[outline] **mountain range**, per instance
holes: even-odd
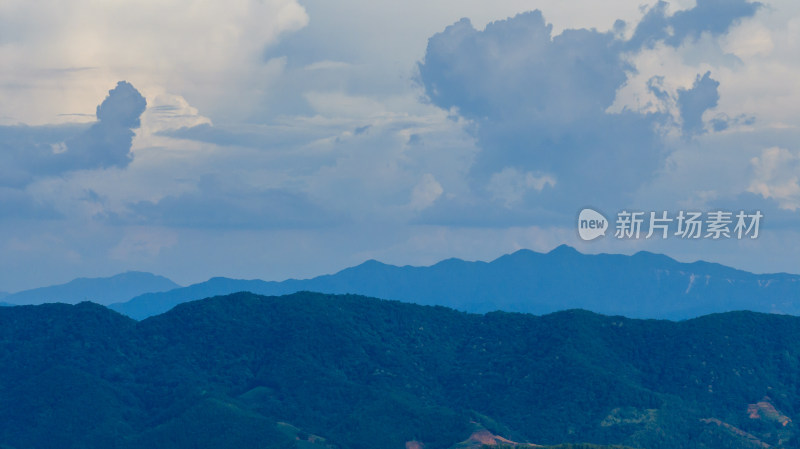
[[[137,320],[162,313],[183,302],[242,291],[268,295],[280,295],[303,291],[340,294],[353,293],[426,305],[441,305],[468,312],[483,313],[495,310],[541,314],[572,308],[579,308],[605,314],[617,314],[635,318],[686,319],[712,313],[740,310],[800,315],[800,276],[787,274],[754,274],[708,262],[682,263],[663,255],[641,252],[630,256],[609,254],[583,255],[569,246],[561,246],[548,253],[521,250],[489,262],[449,259],[430,266],[394,266],[371,260],[336,273],[303,280],[291,279],[284,281],[243,280],[218,277],[182,288],[165,277],[139,272],[128,272],[110,278],[78,279],[66,284],[18,292],[2,298],[2,305],[56,302],[75,303],[88,300],[108,306]]]
[[[800,447],[796,420],[800,411],[800,317],[737,311],[683,321],[639,320],[572,310],[541,316],[502,312],[479,314],[358,296],[300,293],[276,298],[240,293],[181,304],[166,313],[139,322],[93,303],[11,307],[0,309],[0,445],[3,449],[98,448],[375,449],[446,449],[571,444],[559,448],[588,448],[584,443],[652,449],[743,449]]]
[[[162,313],[185,301],[243,291],[267,295],[279,295],[305,291],[340,294],[351,293],[429,305],[441,305],[468,312],[481,313],[497,310],[541,314],[572,308],[579,308],[606,314],[617,314],[635,318],[687,319],[711,313],[741,310],[800,315],[800,276],[785,274],[754,274],[707,262],[682,263],[663,255],[641,252],[631,256],[606,254],[587,255],[567,246],[561,246],[548,253],[521,250],[489,262],[471,262],[451,258],[428,267],[394,266],[372,260],[337,273],[304,280],[288,280],[281,282],[216,278],[186,287],[159,293],[147,293],[122,303],[110,305],[112,309],[137,319]]]
[[[161,292],[181,287],[167,278],[144,272],[132,271],[105,278],[78,278],[64,284],[32,289],[1,296],[3,302],[9,305],[28,305],[55,302],[74,304],[84,301],[90,301],[105,305],[128,300],[133,297],[150,292]]]

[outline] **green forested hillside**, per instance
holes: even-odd
[[[428,449],[464,447],[483,431],[511,442],[549,445],[586,443],[648,448],[715,448],[800,447],[795,419],[800,406],[800,318],[743,312],[712,315],[684,322],[640,320],[603,316],[577,310],[543,316],[503,313],[480,315],[362,297],[300,293],[282,297],[265,297],[244,293],[182,304],[168,313],[138,322],[91,303],[0,308],[0,447],[17,448],[319,448],[359,449],[421,447]]]

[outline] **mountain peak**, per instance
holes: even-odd
[[[388,265],[384,263],[375,259],[368,259],[361,264],[359,265],[366,266],[383,266]]]
[[[578,251],[574,248],[566,244],[561,244],[546,254],[553,255],[567,255],[571,256],[576,255],[584,255]]]
[[[632,257],[642,260],[645,260],[652,263],[669,264],[674,264],[679,263],[675,260],[670,257],[663,254],[654,253],[647,251],[640,251],[635,253]]]
[[[339,272],[349,272],[355,270],[363,270],[378,269],[388,267],[395,267],[395,266],[384,263],[375,259],[369,259],[353,267],[347,268]]]
[[[134,270],[130,270],[108,277],[108,279],[135,278],[165,278],[162,276],[158,275],[148,272]],[[103,279],[101,278],[94,278],[97,279]]]

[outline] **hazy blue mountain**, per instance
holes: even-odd
[[[140,319],[164,312],[182,302],[241,291],[267,295],[279,295],[302,291],[312,291],[337,294],[351,293],[429,305],[441,305],[469,312],[486,312],[496,310],[542,314],[573,308],[580,308],[604,314],[616,314],[636,318],[684,319],[711,313],[740,310],[776,313],[800,314],[800,276],[785,274],[754,274],[708,262],[680,263],[664,255],[642,252],[632,255],[585,255],[568,246],[561,246],[546,254],[522,250],[489,262],[469,262],[457,259],[448,259],[428,267],[394,266],[372,260],[340,272],[311,279],[276,282],[214,278],[209,281],[161,293],[148,293],[121,304],[113,304],[111,308],[129,316]]]
[[[477,449],[494,435],[516,442],[549,445],[573,443],[557,449],[600,449],[576,443],[616,444],[643,449],[755,449],[800,447],[800,362],[800,317],[742,312],[711,315],[685,321],[637,320],[570,310],[542,316],[497,312],[482,315],[351,295],[338,296],[304,292],[282,297],[265,297],[244,293],[184,303],[166,313],[139,322],[92,303],[0,307],[0,448],[119,449],[374,449],[378,448]]]
[[[132,271],[105,278],[79,278],[64,284],[32,289],[10,294],[2,298],[3,302],[15,305],[26,305],[59,302],[73,304],[85,301],[90,301],[100,304],[106,305],[128,300],[147,292],[162,292],[181,287],[167,278],[149,273]]]

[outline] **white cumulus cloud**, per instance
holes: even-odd
[[[761,157],[756,157],[751,160],[754,172],[754,178],[748,190],[753,193],[759,194],[765,198],[771,198],[777,200],[781,208],[793,210],[800,208],[800,152],[792,152],[783,148],[773,147],[762,151]]]

